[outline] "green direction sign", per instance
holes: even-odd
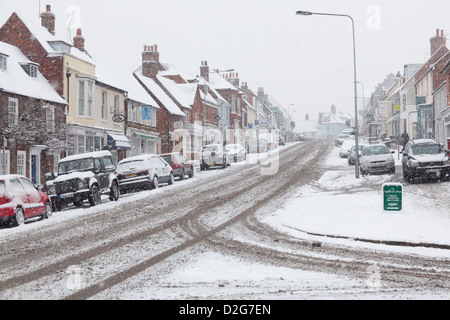
[[[403,184],[393,183],[392,184],[386,183],[387,184],[383,184],[383,207],[384,211],[400,211],[402,210],[403,192]]]

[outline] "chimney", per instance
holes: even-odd
[[[335,115],[336,115],[336,106],[335,105],[331,105],[331,113]]]
[[[248,91],[248,86],[247,82],[243,82],[241,88],[246,91]]]
[[[74,46],[82,51],[84,51],[85,50],[84,45],[85,40],[83,36],[82,35],[81,28],[78,28],[76,34],[77,35],[73,38]]]
[[[237,87],[239,87],[239,77],[237,71],[236,73],[232,72],[234,73],[231,73],[231,76],[228,80],[231,84]]]
[[[144,45],[144,50],[142,53],[142,72],[144,76],[155,79],[157,74],[159,70],[159,56],[158,47],[157,45],[151,46]]]
[[[309,121],[309,113],[305,113],[305,120],[308,121]]]
[[[207,63],[207,61],[201,61],[200,72],[200,76],[205,79],[205,80],[209,82],[209,67]]]
[[[50,5],[46,5],[46,12],[42,12],[40,15],[41,19],[41,25],[48,29],[49,32],[53,35],[55,35],[55,16],[51,11],[51,7]]]
[[[436,29],[436,36],[430,39],[430,43],[431,57],[442,45],[446,45],[446,38],[444,35],[444,30],[442,30]]]

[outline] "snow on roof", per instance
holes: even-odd
[[[185,115],[175,103],[163,90],[152,78],[147,77],[142,74],[142,69],[138,68],[135,73],[139,79],[157,98],[171,114],[185,116]]]
[[[235,91],[239,91],[239,89],[237,88],[225,79],[219,74],[215,72],[211,72],[209,75],[209,82],[214,88],[218,90],[223,89],[227,89]]]
[[[0,88],[8,92],[34,98],[62,104],[67,104],[65,100],[63,99],[43,76],[38,70],[36,79],[30,76],[24,71],[20,63],[28,63],[35,64],[28,59],[18,48],[0,41],[0,54],[7,55],[7,66],[6,70],[0,70]]]
[[[194,83],[194,84],[189,83],[185,84],[178,84],[171,80],[165,77],[158,74],[157,78],[162,84],[174,97],[182,106],[186,108],[190,108],[194,104],[196,92],[198,85]]]
[[[98,158],[112,155],[110,151],[104,151],[98,151],[87,153],[79,154],[66,157],[60,160],[60,162],[65,162],[70,161],[87,158],[91,157],[94,158]]]
[[[69,44],[65,41],[56,37],[49,32],[48,29],[39,24],[33,22],[23,18],[23,16],[20,16],[16,13],[36,39],[43,47],[49,54],[55,53],[59,53],[50,46],[49,42],[62,42],[66,44],[71,47],[69,54],[77,58],[85,61],[92,64],[95,64],[93,60],[87,53],[76,48]]]
[[[120,65],[111,62],[106,59],[96,56],[94,56],[96,68],[95,73],[98,81],[112,86],[127,92],[128,94],[128,98],[132,100],[143,104],[144,105],[149,105],[158,108],[160,108],[156,102],[144,89],[133,75],[133,72],[128,70]]]

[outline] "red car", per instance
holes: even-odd
[[[35,184],[25,177],[20,175],[13,174],[11,175],[0,175],[0,223],[5,224],[10,224],[14,226],[18,226],[24,224],[26,219],[39,216],[43,218],[48,218],[52,216],[52,206],[48,195],[41,190],[43,186],[37,187]]]
[[[191,162],[186,159],[181,153],[177,152],[175,153],[160,154],[160,155],[164,160],[170,164],[173,170],[174,176],[178,176],[180,180],[184,180],[186,173],[191,179],[194,175],[194,168]]]

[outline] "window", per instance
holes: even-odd
[[[106,158],[102,158],[103,165],[105,169],[114,169],[115,167],[112,161],[111,157],[104,157]]]
[[[232,113],[236,113],[236,96],[234,95],[232,95],[232,106],[231,104],[232,108]]]
[[[209,122],[207,120],[207,109],[206,105],[204,105],[203,110],[204,117],[203,118],[204,123],[205,123]]]
[[[20,178],[20,182],[21,181],[23,185],[25,190],[29,192],[28,193],[32,192],[31,194],[36,192],[36,188],[34,184],[30,181],[28,179]]]
[[[17,151],[17,174],[25,176],[26,174],[26,151]]]
[[[77,112],[77,116],[82,117],[93,117],[93,81],[87,79],[83,80],[79,79],[78,82],[78,99]]]
[[[4,150],[0,149],[0,174],[10,174],[10,160],[9,162],[10,157],[9,150],[5,150],[5,157],[4,156],[3,151]],[[5,167],[3,162],[4,158],[5,158]]]
[[[6,72],[7,68],[7,56],[2,54],[0,54],[0,70],[5,70]]]
[[[185,114],[184,123],[189,123],[189,112],[187,111],[185,111]]]
[[[102,103],[101,108],[102,120],[107,120],[107,93],[106,91],[102,91]]]
[[[55,130],[55,108],[51,106],[47,106],[49,107],[46,107],[46,128],[48,132],[54,132]]]
[[[14,98],[9,98],[8,101],[8,126],[10,127],[14,126],[18,124],[18,99]]]
[[[241,112],[241,99],[237,99],[237,112],[240,116]]]
[[[114,114],[118,114],[119,112],[119,97],[120,96],[116,95],[114,97]]]
[[[37,78],[37,73],[38,69],[36,65],[30,65],[30,69],[29,73],[30,77]]]

